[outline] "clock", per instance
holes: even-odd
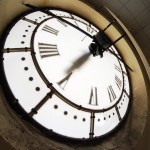
[[[113,132],[123,121],[128,111],[130,100],[131,90],[128,69],[125,64],[122,57],[112,43],[108,48],[109,39],[97,26],[84,18],[66,10],[55,8],[46,8],[44,9],[34,9],[34,10],[24,14],[13,22],[6,31],[3,37],[4,42],[1,45],[1,67],[3,82],[2,86],[9,100],[16,110],[41,129],[41,131],[46,131],[49,135],[79,141],[86,140],[88,141],[103,137]],[[108,43],[103,47],[103,41],[107,41],[104,38],[108,39]],[[100,47],[105,49],[100,52]],[[95,49],[95,53],[91,52]]]

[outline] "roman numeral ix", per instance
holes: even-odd
[[[58,82],[57,83],[63,90],[66,86],[72,74],[72,72],[69,74],[64,78]]]

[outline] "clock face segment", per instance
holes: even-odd
[[[115,69],[115,65],[119,67],[120,65],[117,59],[109,53],[104,53],[103,60],[98,57],[93,57],[90,53],[88,47],[93,40],[82,33],[76,29],[70,26],[63,22],[61,22],[57,19],[53,18],[44,22],[37,30],[34,40],[34,49],[36,53],[36,57],[39,65],[42,71],[46,77],[53,85],[56,90],[69,100],[74,103],[83,107],[91,109],[102,109],[107,108],[115,104],[119,99],[121,95],[123,87],[123,79],[122,74]],[[98,30],[94,30],[91,25],[90,27],[88,21],[83,23],[81,19],[79,20],[74,19],[70,18],[64,18],[68,21],[76,25],[82,29],[92,34],[96,34]],[[114,97],[110,97],[112,93],[114,93]]]
[[[116,57],[109,52],[104,52],[103,58],[98,57],[93,57],[89,50],[92,39],[68,24],[56,18],[39,11],[35,11],[24,16],[12,27],[7,37],[4,45],[3,54],[4,61],[3,63],[5,75],[9,86],[13,94],[21,106],[32,118],[45,127],[61,135],[74,138],[93,138],[96,136],[101,136],[109,132],[119,125],[121,121],[124,117],[128,108],[130,93],[130,89],[128,75],[124,64]],[[58,10],[49,10],[49,11],[75,25],[93,36],[99,31],[96,27],[87,21],[71,13]],[[121,58],[114,46],[109,48]],[[48,84],[52,84],[49,88]],[[81,132],[81,127],[83,127]]]

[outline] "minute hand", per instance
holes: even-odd
[[[26,6],[33,9],[40,11],[52,16],[53,17],[57,18],[58,20],[62,21],[71,26],[83,33],[92,39],[94,39],[93,36],[88,33],[77,26],[70,22],[66,20],[59,16],[58,16],[51,12],[46,9],[34,6],[30,4],[23,4]]]

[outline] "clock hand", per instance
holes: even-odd
[[[76,60],[73,62],[71,67],[66,70],[66,73],[70,74],[68,73],[73,72],[73,70],[80,68],[88,59],[90,55],[90,53],[85,53],[85,54],[81,56]]]
[[[48,10],[48,9],[41,8],[34,6],[30,4],[23,4],[26,6],[33,9],[40,11],[52,16],[53,17],[57,18],[58,20],[62,21],[71,26],[83,33],[92,39],[94,39],[94,37],[87,32],[80,28],[76,25],[75,25],[72,23],[66,20],[61,17],[56,15],[53,13],[49,11]]]
[[[103,53],[106,51],[108,51],[118,59],[123,62],[123,63],[129,70],[133,72],[133,70],[126,64],[124,60],[119,57],[118,56],[115,52],[111,51],[110,48],[112,46],[116,43],[126,35],[126,33],[121,36],[116,40],[113,42],[109,41],[111,40],[107,38],[103,31],[101,31],[97,33],[94,37],[94,38],[93,42],[89,45],[89,49],[90,51],[93,55],[94,56],[100,55],[101,59],[103,57]]]
[[[103,55],[103,52],[108,50],[108,48],[109,48],[119,41],[121,39],[126,35],[126,33],[121,36],[116,40],[113,42],[104,34],[104,31],[99,31],[95,36],[94,34],[94,39],[92,44],[91,42],[90,49],[90,50],[94,57],[95,56],[100,55],[102,59]]]

